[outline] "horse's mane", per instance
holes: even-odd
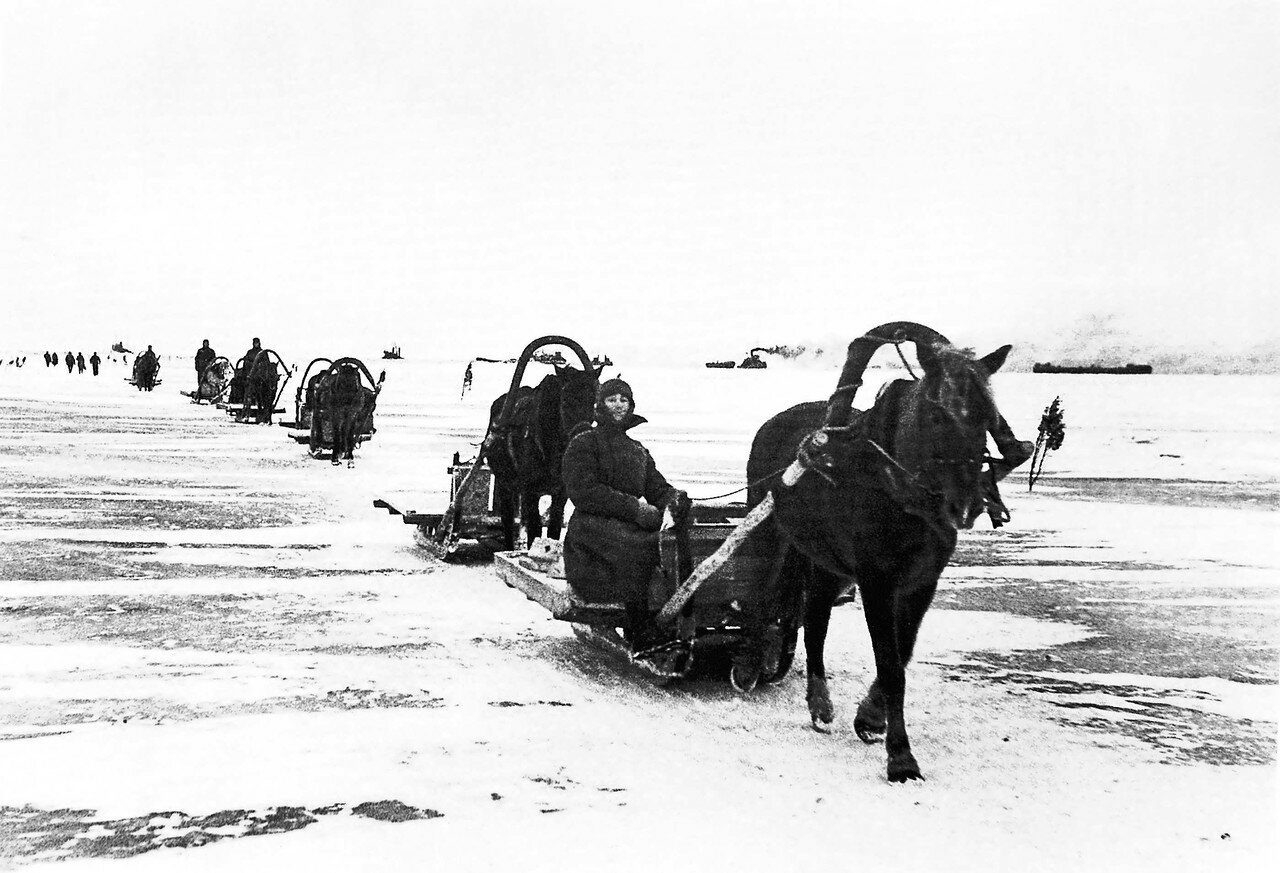
[[[957,392],[965,390],[965,383],[970,382],[990,402],[994,402],[989,381],[989,374],[976,356],[975,352],[970,348],[962,348],[949,345],[938,345],[933,348],[937,362],[940,366],[942,378],[950,391]]]

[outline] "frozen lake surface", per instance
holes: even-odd
[[[414,546],[411,529],[370,506],[375,495],[395,495],[418,510],[444,509],[449,457],[474,453],[492,399],[506,389],[510,366],[475,363],[473,389],[461,397],[463,361],[387,361],[364,355],[373,372],[387,368],[374,440],[359,450],[354,470],[314,461],[278,427],[240,425],[177,394],[192,382],[189,360],[164,360],[163,384],[150,395],[131,390],[112,361],[97,379],[33,365],[0,368],[0,766],[0,857],[10,861],[126,857],[132,867],[356,869],[375,857],[397,866],[435,857],[455,869],[579,869],[607,857],[612,869],[652,869],[653,857],[618,856],[617,844],[636,836],[681,858],[714,838],[722,859],[745,869],[857,859],[909,869],[951,868],[1244,869],[1275,852],[1277,655],[1280,638],[1280,378],[1265,376],[996,376],[997,400],[1019,436],[1033,439],[1042,408],[1059,395],[1066,409],[1067,438],[1031,494],[1021,469],[1002,486],[1012,523],[965,533],[926,622],[908,679],[908,720],[927,783],[907,787],[883,782],[883,748],[863,746],[852,733],[851,712],[871,677],[870,649],[856,604],[835,614],[827,659],[840,716],[830,737],[808,729],[802,666],[778,686],[745,698],[708,679],[659,690],[579,644],[565,627],[499,583],[489,567],[442,567]],[[838,368],[778,363],[763,371],[621,365],[648,423],[635,431],[668,477],[699,499],[739,489],[754,429],[780,408],[829,394]],[[900,369],[870,370],[860,405]]]

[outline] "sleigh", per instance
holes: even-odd
[[[139,365],[141,358],[135,358],[130,377],[126,377],[124,381],[133,386],[140,389],[146,388],[142,369]],[[152,389],[161,384],[163,380],[159,376],[161,368],[160,362],[156,359],[150,385]]]
[[[448,561],[463,561],[471,559],[486,559],[504,548],[503,525],[494,505],[492,473],[483,461],[477,464],[476,459],[463,460],[456,451],[445,471],[450,480],[449,509],[442,512],[422,512],[410,507],[402,498],[383,496],[374,499],[373,506],[400,518],[404,524],[415,526],[415,540],[436,558]],[[451,518],[451,510],[456,516],[451,526],[445,525],[446,518]],[[459,494],[465,482],[467,487],[460,500]],[[444,536],[448,526],[448,537]]]
[[[188,397],[193,403],[210,405],[222,403],[226,399],[230,389],[234,367],[226,357],[218,356],[206,366],[199,376],[197,389],[193,391],[181,391],[182,395]]]
[[[769,514],[771,503],[748,514],[742,504],[723,506],[695,506],[680,526],[659,533],[660,562],[650,583],[650,606],[665,633],[663,641],[645,651],[633,652],[621,633],[627,617],[622,603],[587,603],[574,592],[565,577],[560,541],[539,539],[526,551],[501,551],[494,556],[495,570],[504,583],[548,611],[553,618],[570,623],[577,636],[594,647],[626,662],[660,683],[705,674],[725,674],[739,691],[782,680],[793,664],[798,634],[798,611],[793,603],[780,602],[755,631],[749,630],[746,611],[779,571],[772,559],[753,554],[747,543],[753,529]],[[759,652],[760,661],[753,667],[744,666],[743,655]]]
[[[288,436],[297,442],[307,444],[312,457],[331,457],[336,442],[334,421],[326,415],[322,401],[321,384],[344,366],[351,365],[358,371],[365,400],[366,412],[354,434],[355,443],[361,444],[372,439],[376,431],[374,424],[374,407],[386,375],[383,371],[376,382],[366,366],[357,358],[345,357],[333,360],[323,356],[312,360],[305,369],[295,394],[295,414],[293,420],[278,423],[289,431]]]
[[[246,421],[251,409],[247,402],[248,375],[245,370],[245,361],[243,357],[236,361],[225,392],[215,405],[240,422]],[[271,412],[272,416],[282,414],[286,411],[281,405],[286,386],[292,375],[292,370],[273,349],[264,349],[263,352],[275,367],[277,379]]]
[[[526,532],[536,527],[550,531],[558,527],[566,499],[561,495],[544,514],[537,511],[538,500],[550,492],[545,489],[538,494],[517,494],[513,489],[499,494],[494,471],[506,469],[512,480],[516,479],[514,454],[519,454],[519,443],[538,445],[541,462],[559,474],[559,459],[540,455],[542,448],[561,438],[564,431],[543,433],[538,428],[546,424],[535,410],[554,407],[556,400],[573,391],[585,399],[583,420],[589,424],[599,372],[589,355],[578,343],[564,336],[546,335],[529,342],[519,357],[504,361],[488,358],[473,358],[464,377],[464,395],[470,383],[471,365],[478,361],[516,364],[508,391],[490,407],[490,422],[478,451],[472,459],[464,462],[456,451],[447,470],[450,480],[449,502],[443,512],[421,512],[401,506],[393,499],[378,497],[373,504],[417,527],[419,543],[435,556],[443,560],[486,559],[505,547],[509,536],[504,529],[500,506],[505,495],[513,525],[512,538],[527,542]],[[537,388],[522,386],[523,373],[530,362],[554,364],[557,374],[545,378]],[[561,345],[573,351],[583,369],[565,368],[566,358],[558,351],[553,354],[538,351],[547,345]],[[550,382],[556,382],[547,407],[539,407],[540,392]]]

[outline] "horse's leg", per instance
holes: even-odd
[[[501,519],[506,551],[513,551],[515,547],[516,524],[515,517],[517,494],[514,483],[509,481],[504,477],[494,476],[494,495]]]
[[[323,415],[317,403],[312,408],[311,413],[310,430],[308,443],[309,451],[313,456],[318,456],[321,450],[323,421]]]
[[[541,514],[539,510],[540,496],[539,490],[534,486],[530,485],[523,489],[520,496],[521,510],[521,518],[525,528],[526,538],[526,546],[532,545],[533,541],[542,534],[542,523]]]
[[[811,718],[811,723],[816,731],[828,732],[823,726],[833,721],[835,712],[831,700],[825,672],[824,649],[832,610],[840,585],[837,577],[827,571],[814,567],[810,571],[810,579],[805,598],[804,635],[806,654],[806,669],[807,677],[806,698]]]
[[[354,467],[354,450],[356,446],[356,427],[360,412],[360,408],[358,405],[346,411],[343,422],[344,455],[349,467]]]
[[[335,466],[340,466],[342,462],[343,447],[342,438],[342,413],[340,407],[334,410],[329,416],[330,420],[332,448],[331,451],[331,464]]]
[[[547,530],[547,536],[553,539],[559,539],[563,528],[564,513],[567,500],[567,492],[562,488],[553,493],[549,510]]]
[[[890,579],[879,573],[860,586],[864,610],[876,663],[877,678],[859,708],[854,728],[864,741],[874,741],[872,729],[878,709],[884,716],[886,750],[888,759],[887,771],[889,782],[900,782],[923,778],[911,750],[904,717],[905,665],[900,655],[896,629],[899,623],[898,609],[902,608]]]
[[[942,552],[927,552],[904,575],[898,584],[896,599],[894,630],[899,659],[904,668],[910,663],[920,626],[935,594],[938,580],[947,563],[954,548],[954,544]],[[886,729],[885,698],[877,678],[871,686],[860,705],[855,727],[860,737],[867,743],[880,741]]]

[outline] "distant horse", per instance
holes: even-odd
[[[889,781],[896,782],[923,778],[910,749],[904,718],[905,668],[911,658],[919,627],[957,542],[957,529],[969,528],[985,507],[997,526],[1007,518],[994,483],[1029,457],[1032,444],[1016,440],[997,408],[988,379],[1005,361],[1010,345],[979,359],[930,329],[907,321],[883,325],[851,343],[840,383],[829,401],[799,404],[767,420],[754,437],[748,464],[748,504],[755,507],[773,487],[774,515],[757,531],[756,550],[773,556],[781,570],[770,597],[797,602],[796,588],[803,592],[808,706],[814,728],[823,732],[834,716],[825,673],[824,644],[833,604],[855,584],[861,595],[876,664],[876,678],[858,708],[853,727],[864,743],[886,739]],[[852,399],[873,351],[883,344],[914,341],[924,377],[888,383],[866,413],[851,409]],[[985,455],[988,431],[1004,456],[996,459]],[[773,474],[790,464],[780,483]]]
[[[528,545],[543,532],[538,500],[544,494],[552,497],[546,535],[555,538],[560,536],[567,497],[561,471],[564,452],[572,435],[591,426],[601,367],[585,371],[556,365],[554,374],[546,376],[537,387],[520,386],[516,389],[508,421],[500,421],[508,394],[496,398],[490,409],[490,428],[485,455],[493,475],[495,502],[501,516],[507,550],[515,549],[515,522],[517,507],[526,530]]]
[[[158,360],[154,354],[144,353],[135,359],[133,367],[133,376],[135,384],[138,390],[153,391],[156,377],[159,368]]]
[[[256,423],[271,423],[275,405],[279,379],[279,375],[276,364],[269,351],[264,349],[252,360],[245,363],[244,402],[244,420],[252,414]]]
[[[312,380],[308,390],[314,390],[314,403],[311,424],[310,446],[313,454],[321,449],[326,432],[332,436],[332,450],[331,463],[336,466],[346,459],[350,468],[354,466],[354,449],[373,410],[381,379],[373,389],[365,387],[360,377],[364,366],[353,359],[339,359],[324,373]]]

